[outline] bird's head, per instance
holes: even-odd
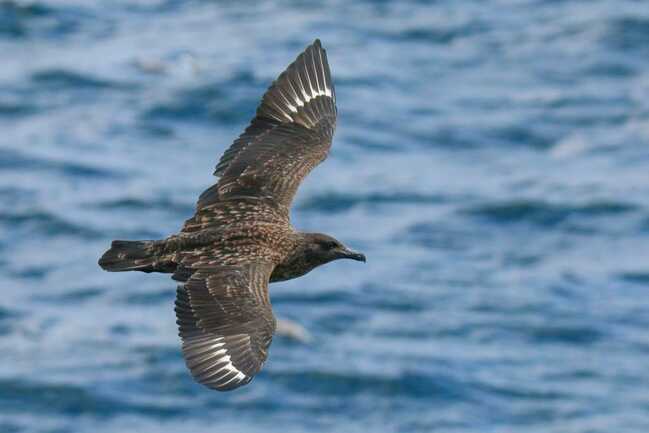
[[[304,252],[308,261],[318,265],[327,263],[339,259],[350,259],[365,262],[366,258],[364,254],[349,249],[333,237],[319,233],[307,233],[305,236],[305,248]]]

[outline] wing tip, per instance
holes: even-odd
[[[183,344],[183,353],[186,365],[195,381],[211,389],[222,391],[232,390],[249,383],[260,368],[252,372],[247,371],[233,362],[233,348],[228,345],[226,337],[210,335],[203,332],[199,335],[181,337]]]
[[[307,127],[313,127],[321,117],[328,116],[335,117],[336,113],[335,100],[335,91],[326,53],[319,39],[315,39],[313,43],[307,46],[285,70],[274,81],[264,95],[257,111],[257,116],[273,119],[282,123],[302,123]],[[316,101],[328,101],[321,104]],[[308,110],[315,103],[316,107]]]
[[[273,82],[264,94],[257,108],[255,117],[245,131],[221,157],[213,172],[214,177],[223,177],[238,155],[255,139],[280,124],[298,124],[311,130],[323,120],[333,129],[335,125],[337,110],[335,89],[329,65],[326,51],[322,46],[321,39],[317,38],[305,48]],[[202,193],[197,206],[201,208],[215,201],[219,196],[219,187],[213,186]]]

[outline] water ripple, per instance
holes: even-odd
[[[207,84],[199,87],[181,90],[173,95],[167,100],[158,102],[149,107],[143,114],[141,119],[145,124],[168,120],[173,121],[214,121],[228,125],[232,123],[245,123],[252,117],[253,113],[247,113],[238,108],[242,105],[251,106],[255,104],[247,100],[238,101],[226,96],[222,88],[229,86],[240,86],[249,87],[242,76],[220,84]]]
[[[330,192],[330,193],[313,196],[302,203],[299,207],[302,210],[331,213],[345,212],[357,206],[390,205],[433,205],[447,202],[448,198],[442,195],[432,194],[420,194],[404,191],[405,192],[359,194]]]
[[[32,38],[53,39],[66,37],[81,32],[90,21],[96,25],[100,22],[86,10],[77,7],[55,6],[50,5],[45,2],[28,2],[13,0],[2,0],[0,4],[0,38],[5,37],[15,39],[27,39]]]
[[[0,379],[0,387],[2,391],[0,395],[0,400],[6,413],[30,413],[35,411],[41,413],[57,413],[75,417],[85,415],[89,415],[101,417],[110,417],[119,414],[143,414],[147,416],[166,417],[179,415],[180,411],[172,406],[166,405],[143,404],[129,403],[124,399],[120,400],[100,396],[96,393],[77,386],[61,384],[31,383],[16,379]]]
[[[0,212],[0,225],[5,225],[15,230],[24,230],[36,235],[47,237],[54,237],[64,235],[68,235],[88,239],[94,239],[103,237],[102,233],[90,227],[72,222],[45,210],[31,209],[33,210],[23,210],[4,212]]]
[[[178,202],[178,201],[167,198],[144,199],[123,197],[115,200],[103,201],[93,206],[106,211],[119,210],[129,210],[138,211],[155,209],[173,212],[178,214],[187,215],[191,214],[194,209],[193,205]]]
[[[640,55],[645,55],[649,49],[649,18],[639,16],[635,17],[629,16],[624,16],[610,21],[602,38],[605,43],[611,45],[613,48],[627,52],[636,52]]]
[[[21,172],[26,170],[37,171],[48,171],[65,176],[84,178],[102,178],[107,179],[124,176],[124,174],[110,168],[93,166],[70,161],[43,158],[32,155],[28,155],[17,151],[0,149],[0,169],[8,171],[12,171]]]
[[[61,69],[46,69],[34,73],[30,76],[33,85],[42,90],[54,91],[103,90],[133,90],[136,86],[133,84],[120,82],[96,77],[76,71]]]
[[[607,216],[617,216],[636,211],[640,208],[636,205],[623,202],[593,202],[580,205],[568,204],[561,204],[535,200],[514,200],[473,206],[462,210],[462,213],[476,217],[483,218],[494,223],[507,224],[525,222],[547,227],[553,227],[571,217],[588,218]]]
[[[271,376],[273,380],[281,384],[294,392],[302,393],[307,392],[322,395],[338,395],[342,393],[346,395],[366,394],[376,396],[383,395],[387,396],[394,395],[416,399],[421,398],[433,398],[441,402],[449,403],[454,400],[468,398],[461,390],[467,389],[451,377],[435,377],[407,372],[397,376],[373,375],[361,372],[331,372],[310,370],[312,371],[295,371],[273,372]]]

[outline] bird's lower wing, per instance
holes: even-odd
[[[188,281],[178,287],[175,307],[185,361],[193,376],[198,382],[210,388],[222,391],[232,390],[250,382],[264,364],[276,325],[268,295],[268,282],[274,266],[265,262],[231,266],[216,266],[196,270]]]

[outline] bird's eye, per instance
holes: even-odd
[[[321,241],[320,243],[320,247],[324,250],[329,250],[333,249],[337,247],[337,243],[333,241]]]

